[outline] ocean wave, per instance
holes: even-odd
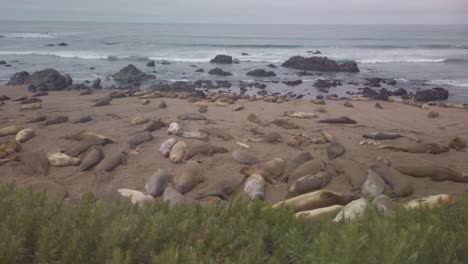
[[[447,59],[446,59],[442,62],[449,63],[468,63],[468,59],[458,58],[449,58]]]
[[[384,59],[375,58],[371,59],[362,59],[357,61],[360,63],[368,64],[387,63],[438,63],[443,62],[446,60],[444,59],[439,59],[419,58],[400,58]]]
[[[6,34],[1,34],[2,37],[9,38],[37,38],[52,39],[57,38],[54,34],[46,33],[8,33]]]
[[[440,80],[432,80],[428,82],[428,84],[433,85],[445,85],[463,87],[468,87],[468,79],[450,80],[446,80],[442,79]]]
[[[172,45],[181,46],[202,47],[226,48],[302,48],[306,46],[298,45],[293,45],[273,44],[214,44],[200,43],[197,43],[193,44],[174,44]]]

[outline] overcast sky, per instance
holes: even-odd
[[[145,22],[172,23],[229,23],[302,24],[402,24],[468,24],[468,0],[0,0],[0,19],[7,20],[37,20],[60,21]]]

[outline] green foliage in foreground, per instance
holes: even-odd
[[[41,194],[6,186],[0,188],[0,263],[7,263],[177,263],[440,263],[468,263],[468,199],[466,198],[450,208],[431,210],[406,211],[400,208],[392,216],[382,217],[370,209],[360,222],[335,224],[328,220],[316,223],[307,223],[297,219],[285,209],[274,210],[261,203],[235,202],[226,208],[220,205],[207,208],[191,205],[169,210],[166,205],[157,203],[142,207],[132,206],[128,203],[103,204],[87,200],[73,206]]]

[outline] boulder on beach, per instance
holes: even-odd
[[[8,81],[7,85],[22,85],[25,83],[29,76],[29,73],[25,71],[21,71],[16,73],[11,76],[9,81]]]
[[[232,64],[233,62],[232,56],[224,55],[218,55],[209,62],[211,63],[228,64]]]
[[[43,70],[32,73],[24,83],[26,85],[33,85],[37,87],[42,87],[48,91],[53,91],[62,90],[66,88],[70,83],[72,81],[71,77],[67,77],[61,74],[55,69],[48,68]]]
[[[155,61],[153,60],[151,61],[150,61],[145,65],[148,67],[155,67]]]
[[[132,64],[129,64],[129,65],[120,70],[119,72],[114,75],[114,79],[116,82],[128,84],[146,80],[147,79],[155,78],[153,77],[155,76],[145,74],[144,72],[140,71],[137,67]]]
[[[301,70],[321,71],[332,72],[358,72],[360,71],[355,61],[346,61],[338,62],[334,60],[330,59],[326,57],[310,57],[308,58],[300,56],[294,56],[289,59],[282,64],[283,67],[291,68]]]
[[[446,89],[439,87],[431,89],[423,90],[421,90],[416,92],[414,97],[415,101],[422,102],[437,101],[444,100],[448,99],[449,93]]]
[[[217,67],[217,68],[212,69],[208,72],[210,75],[225,76],[232,76],[232,73],[224,71],[220,68]]]
[[[254,70],[249,72],[245,75],[251,76],[258,77],[276,77],[277,75],[272,71],[267,71],[263,69],[256,69]]]

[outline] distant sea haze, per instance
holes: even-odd
[[[312,56],[311,52],[320,51],[325,56],[338,60],[350,59],[357,61],[361,71],[355,78],[381,77],[398,79],[410,85],[434,85],[449,86],[457,92],[463,92],[468,85],[468,25],[462,25],[220,25],[89,23],[25,22],[4,22],[0,23],[0,59],[8,62],[12,67],[2,67],[0,73],[0,82],[5,82],[13,72],[21,70],[32,71],[48,67],[70,74],[76,80],[104,79],[129,63],[134,64],[141,69],[149,72],[156,71],[155,75],[161,80],[194,80],[211,78],[205,73],[195,73],[193,67],[208,69],[215,67],[209,64],[209,60],[218,54],[228,54],[241,61],[238,65],[224,66],[234,75],[228,79],[237,80],[249,80],[245,74],[249,69],[264,68],[269,64],[279,65],[290,57],[295,55]],[[297,79],[293,71],[281,67],[275,70],[279,79]],[[166,61],[171,65],[158,65],[152,69],[147,69],[146,64],[149,60]],[[59,46],[60,42],[68,45]],[[318,77],[303,77],[312,79]],[[330,75],[336,77],[341,75]]]

